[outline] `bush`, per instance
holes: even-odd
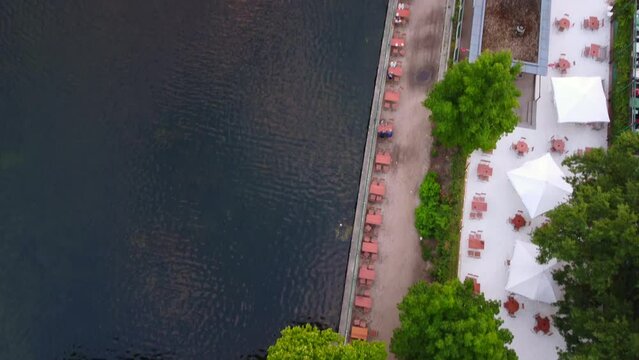
[[[611,133],[611,137],[616,137],[622,132],[628,129],[630,118],[630,92],[632,65],[632,51],[634,51],[633,41],[634,37],[630,36],[634,31],[634,0],[617,0],[614,10],[615,18],[617,25],[613,46],[614,74],[611,88],[612,92],[611,100],[612,106]]]
[[[420,186],[419,195],[421,203],[415,210],[415,226],[421,237],[428,239],[443,239],[449,224],[450,206],[442,201],[441,188],[437,180],[437,175],[433,172],[428,172]]]

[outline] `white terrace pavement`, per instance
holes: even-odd
[[[606,130],[594,130],[584,124],[558,124],[556,111],[553,103],[550,77],[561,76],[558,71],[549,68],[549,77],[538,77],[535,84],[539,98],[536,104],[536,125],[534,129],[518,127],[511,133],[503,136],[498,142],[496,150],[490,155],[476,150],[469,159],[467,175],[461,236],[459,278],[463,281],[467,274],[477,275],[477,279],[486,298],[505,302],[509,293],[504,289],[508,278],[508,268],[506,260],[511,258],[515,239],[530,241],[530,232],[544,221],[543,215],[531,220],[532,224],[516,232],[506,220],[522,209],[528,219],[524,205],[507,178],[507,172],[549,152],[551,136],[570,139],[566,142],[567,154],[552,154],[553,159],[559,164],[567,156],[587,147],[606,147]],[[568,14],[569,18],[576,25],[561,33],[553,25],[550,33],[549,60],[555,63],[563,53],[570,62],[575,61],[565,76],[600,76],[604,81],[606,95],[609,87],[609,61],[599,62],[582,56],[584,47],[594,43],[610,48],[610,22],[606,16],[607,4],[602,0],[583,0],[578,2],[553,1],[551,9],[551,19],[560,19]],[[518,311],[515,318],[509,317],[502,305],[499,316],[504,320],[504,326],[513,333],[514,339],[511,345],[520,359],[557,359],[556,348],[565,348],[565,342],[551,323],[552,335],[535,334],[533,330],[535,314],[552,315],[556,310],[554,306],[517,296],[517,300],[526,306]],[[485,247],[479,259],[467,257],[469,232],[482,230]],[[486,193],[488,209],[481,220],[470,220],[471,199],[476,193]],[[489,160],[494,170],[489,182],[478,181],[477,166],[481,159]],[[596,31],[582,29],[583,18],[594,16],[605,19],[604,27]],[[524,136],[532,151],[522,157],[518,157],[510,146]]]

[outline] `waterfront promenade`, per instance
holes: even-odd
[[[380,257],[376,265],[378,274],[377,280],[371,290],[374,304],[370,315],[372,326],[379,331],[378,339],[389,344],[394,329],[400,326],[397,305],[405,295],[409,287],[417,281],[426,277],[425,263],[422,259],[418,235],[414,226],[414,210],[418,203],[418,188],[429,166],[432,138],[428,120],[429,112],[422,105],[428,91],[436,80],[438,74],[444,22],[444,0],[435,1],[415,1],[411,3],[411,21],[401,31],[406,33],[407,53],[402,60],[405,74],[399,82],[401,97],[398,109],[394,111],[384,111],[382,117],[394,118],[396,133],[391,141],[383,143],[380,147],[390,149],[395,163],[386,177],[388,188],[387,200],[382,206],[385,221],[378,234]]]
[[[447,56],[442,56],[444,29],[450,18],[446,13],[447,0],[415,1],[410,3],[410,22],[396,27],[389,32],[405,33],[406,41],[405,56],[390,59],[402,61],[403,75],[400,81],[378,81],[372,112],[372,127],[382,119],[393,119],[395,131],[391,139],[381,140],[369,139],[365,155],[350,259],[346,282],[340,331],[347,335],[353,318],[364,317],[378,333],[372,340],[380,340],[389,345],[394,329],[399,326],[398,306],[410,286],[419,280],[426,278],[426,263],[422,260],[418,234],[414,227],[414,210],[418,203],[418,188],[429,166],[430,152],[432,140],[428,119],[429,113],[422,105],[428,91],[437,80],[442,57],[446,61]],[[386,197],[380,205],[384,219],[376,234],[379,244],[379,258],[375,263],[376,279],[370,290],[372,301],[372,310],[368,313],[362,314],[352,308],[352,296],[357,290],[351,285],[357,276],[356,270],[359,263],[359,242],[362,238],[361,225],[362,211],[366,210],[367,189],[372,169],[369,162],[376,149],[390,150],[393,160],[389,171],[373,175],[383,178],[387,184]],[[394,89],[402,94],[396,110],[383,110],[379,100],[386,89]],[[388,36],[384,36],[381,55],[380,67],[384,66],[384,77],[388,61],[389,48]],[[397,6],[395,0],[389,6]]]

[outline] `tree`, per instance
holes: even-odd
[[[620,135],[616,142],[607,152],[602,149],[595,149],[583,156],[572,156],[563,162],[574,175],[566,178],[573,186],[573,195],[569,202],[563,204],[547,213],[549,221],[533,233],[533,242],[540,246],[540,260],[545,261],[554,257],[566,264],[552,275],[564,290],[564,299],[558,302],[558,311],[554,317],[556,326],[567,342],[567,350],[559,354],[561,359],[628,359],[637,358],[639,351],[639,140],[639,134],[627,132]]]
[[[373,359],[371,360],[385,360],[387,355],[384,344],[380,342],[366,342],[357,340],[345,345],[343,337],[336,333],[331,329],[321,330],[314,326],[307,324],[302,326],[288,327],[281,331],[281,336],[276,343],[268,348],[268,360],[289,359],[317,359],[340,360]]]
[[[495,317],[499,312],[498,302],[485,300],[482,294],[474,294],[470,280],[463,284],[455,279],[444,284],[419,282],[411,287],[399,306],[401,327],[395,329],[391,342],[390,350],[403,360],[424,359],[516,359],[515,351],[504,346],[512,341],[512,334],[506,329],[499,328],[503,322]]]
[[[447,72],[443,80],[435,85],[423,105],[432,111],[431,119],[434,124],[433,133],[444,145],[451,147],[458,146],[466,155],[478,148],[485,150],[493,150],[501,134],[513,131],[518,121],[518,116],[514,110],[519,107],[518,99],[520,92],[514,83],[521,67],[518,63],[513,67],[510,52],[485,52],[473,63],[463,61],[452,66]]]

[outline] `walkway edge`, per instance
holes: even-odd
[[[354,300],[357,284],[357,272],[360,256],[361,242],[363,234],[364,218],[368,195],[368,186],[370,182],[373,168],[377,135],[376,130],[382,107],[383,94],[386,80],[386,69],[389,61],[390,39],[392,35],[394,14],[398,4],[398,0],[389,0],[386,16],[385,27],[380,49],[380,57],[371,108],[367,138],[364,155],[352,235],[346,274],[338,332],[348,341]]]

